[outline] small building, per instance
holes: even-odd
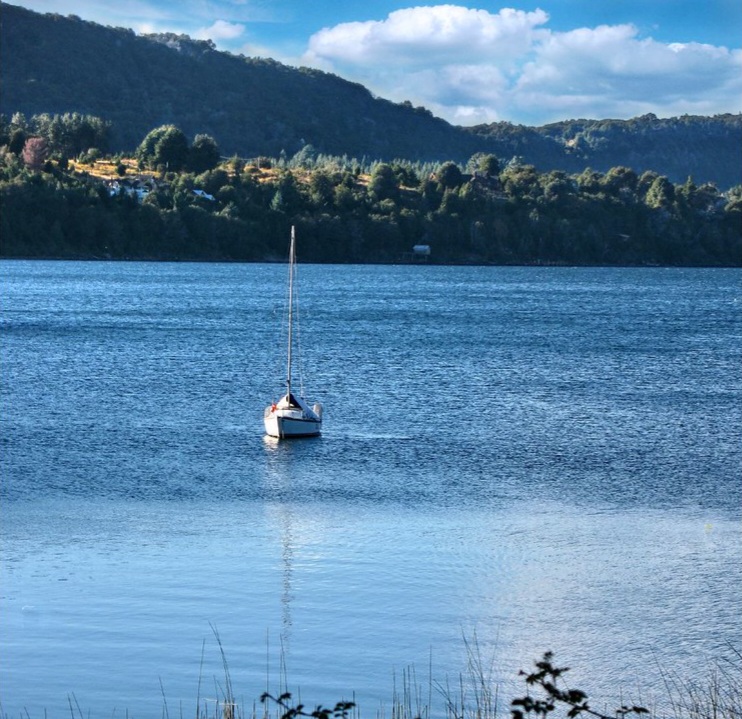
[[[424,244],[417,244],[412,247],[411,251],[402,253],[400,257],[400,261],[406,263],[424,263],[429,261],[431,254],[431,249],[430,245]]]

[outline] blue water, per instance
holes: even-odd
[[[215,632],[221,637],[235,693],[248,709],[263,691],[285,685],[309,704],[354,697],[366,717],[388,708],[402,676],[412,666],[419,684],[458,682],[473,636],[502,691],[503,710],[521,688],[517,675],[548,649],[572,669],[573,683],[597,698],[661,696],[658,666],[684,677],[742,644],[742,525],[742,274],[739,270],[300,265],[302,365],[308,398],[326,407],[322,438],[281,444],[263,437],[262,410],[281,391],[285,360],[282,335],[286,268],[280,265],[0,262],[1,475],[0,702],[8,717],[69,714],[71,697],[85,714],[140,717],[195,712],[196,702],[220,697],[224,674]],[[443,702],[434,690],[432,714],[441,715]]]

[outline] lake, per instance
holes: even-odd
[[[472,654],[481,656],[482,670],[499,687],[503,717],[525,686],[517,675],[550,649],[571,680],[600,705],[663,701],[662,672],[696,678],[742,645],[742,440],[742,271],[735,269],[454,267],[299,265],[301,362],[308,399],[324,405],[323,437],[286,443],[263,437],[262,408],[280,395],[285,375],[284,316],[287,271],[285,265],[2,261],[0,265],[1,473],[0,700],[4,717],[90,716],[187,716],[224,695],[223,649],[235,697],[250,712],[263,691],[288,690],[311,706],[353,698],[365,717],[390,715],[395,694],[413,684],[435,718],[446,713],[440,686],[457,686]]]

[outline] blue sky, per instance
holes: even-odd
[[[629,118],[651,112],[661,117],[742,111],[742,0],[520,0],[516,2],[458,2],[422,4],[421,0],[178,0],[10,0],[35,11],[73,15],[106,25],[131,28],[138,32],[175,32],[213,40],[220,50],[272,58],[290,65],[315,67],[361,83],[382,98],[422,105],[454,124],[467,125],[504,120],[531,126],[572,118]]]

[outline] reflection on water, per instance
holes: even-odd
[[[571,670],[573,682],[608,704],[614,692],[647,701],[660,667],[686,675],[740,643],[740,486],[739,271],[534,268],[302,267],[304,355],[308,384],[327,409],[322,437],[288,443],[262,436],[262,413],[284,350],[274,342],[284,277],[282,266],[0,262],[4,280],[0,309],[2,554],[0,698],[4,713],[56,716],[68,711],[72,691],[84,711],[149,716],[165,691],[170,709],[194,702],[201,677],[215,687],[224,677],[211,626],[217,629],[227,656],[233,687],[246,706],[284,680],[308,705],[356,696],[365,715],[392,700],[395,677],[414,664],[419,678],[443,683],[467,668],[465,637],[475,637],[508,699],[519,689],[517,674],[548,649]]]
[[[266,515],[271,523],[280,528],[281,540],[282,587],[281,601],[282,609],[280,643],[284,651],[290,653],[292,620],[291,611],[293,565],[296,539],[293,532],[294,510],[287,503],[276,502],[266,504]],[[291,493],[291,480],[290,465],[293,453],[304,440],[289,442],[265,435],[262,440],[266,451],[266,469],[263,482],[271,495],[285,496]],[[312,438],[308,441],[320,442],[321,438]]]

